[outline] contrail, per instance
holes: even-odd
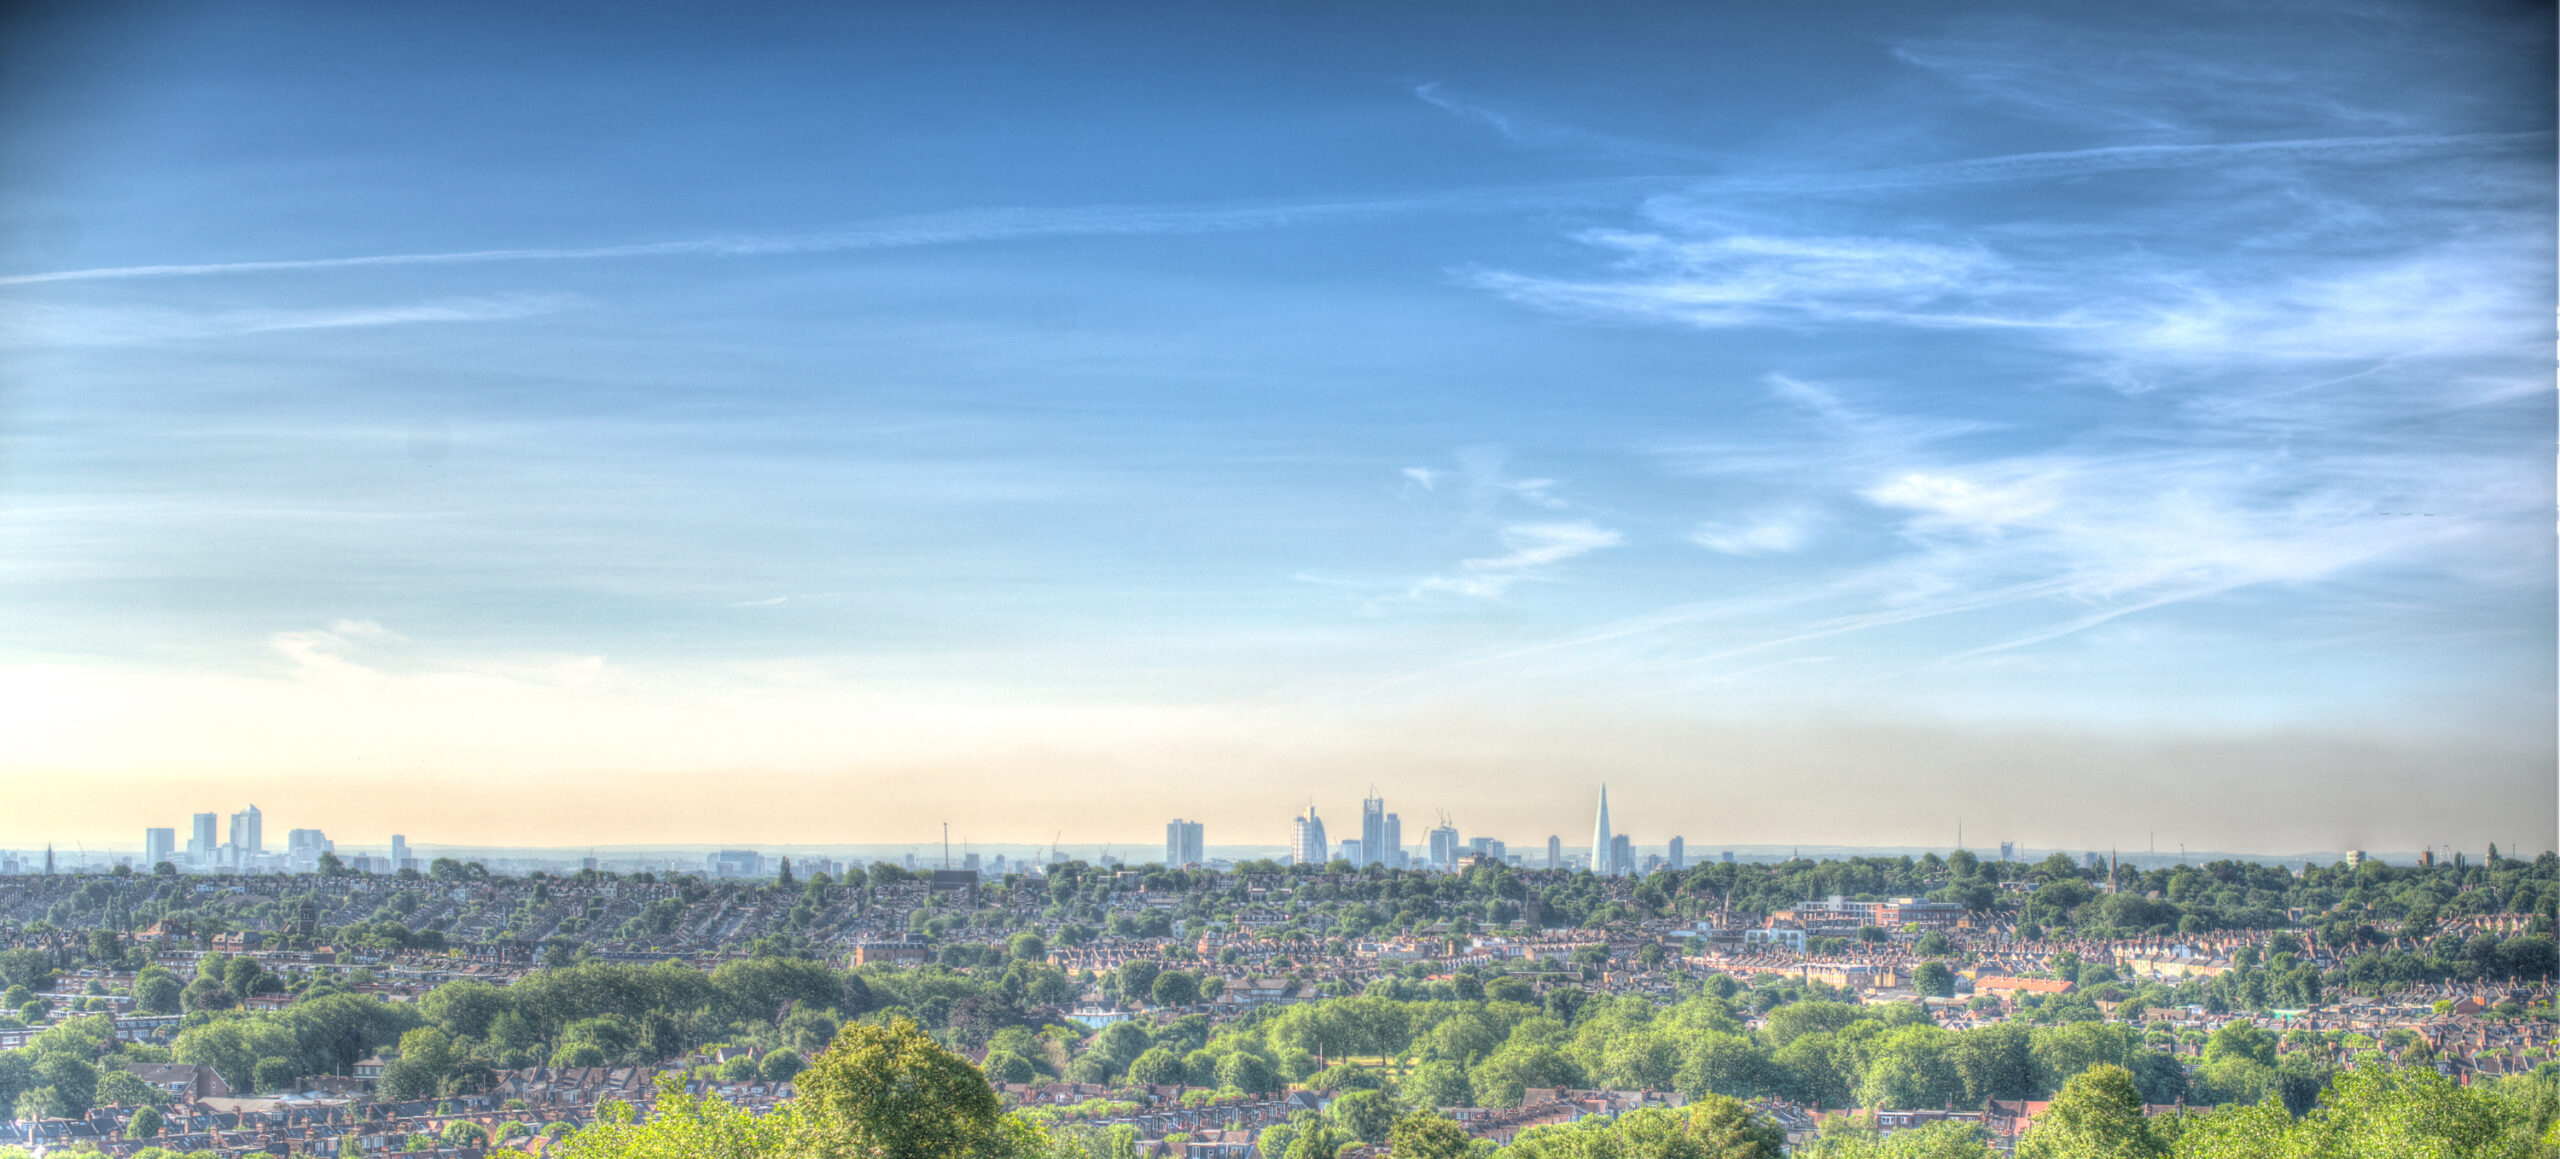
[[[677,256],[735,257],[840,252],[1044,237],[1237,232],[1431,213],[1489,213],[1623,205],[1629,198],[1664,193],[1762,193],[1873,189],[2038,179],[2089,172],[2190,166],[2234,159],[2388,154],[2547,140],[2551,132],[2303,139],[2190,145],[2142,145],[2009,155],[1901,167],[1763,176],[1657,175],[1317,201],[987,209],[889,218],[832,231],[799,234],[731,236],[585,247],[488,249],[297,259],[105,267],[0,276],[0,286],[128,279],[151,279],[400,266],[603,260]]]
[[[149,279],[398,266],[604,260],[676,256],[731,257],[842,252],[1039,237],[1237,232],[1438,212],[1488,213],[1622,204],[1627,197],[1689,187],[1696,177],[1654,176],[1322,201],[1237,203],[1182,206],[1127,205],[1059,208],[999,208],[883,219],[838,230],[801,234],[721,237],[569,248],[515,248],[213,263],[133,265],[0,276],[0,286],[126,279]]]

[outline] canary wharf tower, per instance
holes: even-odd
[[[1613,838],[1605,783],[1600,790],[1599,801],[1592,848],[1591,868],[1595,874],[1610,875],[1618,871],[1612,860]]]

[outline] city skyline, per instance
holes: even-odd
[[[1203,821],[1176,817],[1165,824],[1162,856],[1146,857],[1139,842],[1073,839],[1062,829],[1047,844],[1007,840],[829,841],[768,842],[704,841],[603,845],[494,846],[465,841],[416,841],[401,832],[346,843],[345,863],[364,872],[386,872],[425,865],[410,852],[418,846],[450,853],[496,850],[538,861],[565,856],[646,861],[741,846],[782,856],[868,850],[870,856],[932,862],[931,846],[960,850],[974,864],[982,852],[999,860],[1029,851],[1025,864],[1057,859],[1062,848],[1089,852],[1094,859],[1174,866],[1267,858],[1291,863],[1302,851],[1300,826],[1318,815],[1312,804],[1289,822],[1291,836],[1278,843],[1245,840],[1212,846]],[[285,848],[261,849],[262,810],[251,803],[236,812],[195,812],[184,841],[175,827],[144,826],[142,842],[128,848],[112,841],[72,844],[83,858],[92,843],[100,864],[126,864],[141,870],[168,859],[182,872],[309,872],[322,852],[338,852],[339,842],[321,828],[292,827]],[[1469,853],[1484,853],[1489,841],[1497,861],[1514,838],[1462,834],[1447,811],[1419,844],[1402,843],[1400,819],[1372,783],[1361,798],[1362,838],[1344,838],[1333,857],[1393,868],[1448,870]],[[1559,832],[1522,838],[1506,860],[1519,868],[1597,868],[1596,851],[1611,847],[1628,860],[1605,867],[1612,873],[1648,874],[1658,867],[1678,871],[1693,863],[1686,834],[1676,831],[1642,837],[1617,830],[1610,818],[1606,785],[1600,786],[1590,845],[1565,845]],[[2100,857],[2098,848],[1993,839],[1976,846],[1965,841],[1960,823],[1953,841],[1943,845],[1810,844],[1820,857],[1969,850],[2005,861],[2038,859],[2027,851]],[[2278,864],[2308,855],[2406,857],[2486,852],[2442,842],[2406,849],[2197,850],[2197,861],[2223,856]],[[2179,841],[2162,850],[2154,833],[2139,848],[2107,847],[2102,856],[2146,864],[2186,863],[2189,849]],[[1802,850],[1808,843],[1726,842],[1702,843],[1707,858],[1766,860],[1779,848]],[[2509,857],[2535,853],[2525,844],[2489,842]],[[1325,842],[1320,820],[1313,839]],[[1352,849],[1386,852],[1353,856]],[[55,842],[41,842],[49,856]]]
[[[604,7],[65,9],[17,18],[0,44],[0,814],[0,847],[130,842],[192,816],[136,817],[135,801],[259,801],[291,826],[495,846],[885,843],[947,821],[1031,845],[1064,828],[1144,849],[1170,816],[1257,839],[1314,802],[1342,839],[1379,840],[1349,811],[1371,784],[1466,833],[1580,837],[1599,783],[1690,842],[1944,847],[1955,827],[2085,851],[2161,838],[2212,849],[2549,849],[2560,843],[2560,572],[2554,568],[2552,67],[2541,13],[2411,0],[2377,5],[2087,9],[1961,3],[1762,8],[1012,11],[769,8],[632,21]]]

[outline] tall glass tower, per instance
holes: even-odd
[[[1386,831],[1386,815],[1383,799],[1378,796],[1373,785],[1369,794],[1362,802],[1361,850],[1364,863],[1375,862],[1391,868],[1395,867],[1393,848]]]
[[[1592,869],[1595,873],[1609,875],[1618,872],[1613,857],[1613,837],[1605,782],[1600,791],[1598,809],[1592,846]]]

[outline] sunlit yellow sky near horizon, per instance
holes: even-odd
[[[1348,823],[1373,784],[1416,843],[1436,816],[1518,846],[1585,834],[1603,782],[1639,845],[1948,845],[2231,850],[2547,850],[2560,843],[2560,538],[2555,537],[2553,37],[2547,10],[2412,3],[2065,10],[2026,4],[1333,10],[771,7],[712,15],[581,7],[80,6],[0,20],[0,847],[137,847],[142,830],[247,807],[350,846],[859,845],[922,841],[1154,845],[1173,816],[1203,820],[1211,846],[1278,846],[1305,807]]]

